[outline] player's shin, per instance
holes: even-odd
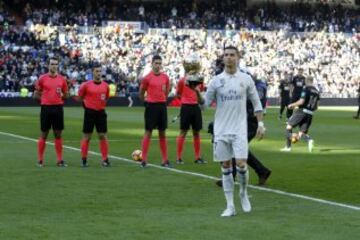
[[[300,139],[305,141],[306,142],[307,142],[312,139],[311,138],[308,134],[302,134],[300,138]]]
[[[184,143],[185,141],[185,137],[181,136],[178,136],[176,140],[177,146],[177,158],[176,160],[182,159],[182,155]]]
[[[39,162],[43,162],[44,158],[44,154],[46,146],[46,139],[45,139],[41,137],[38,140],[38,158]]]
[[[286,129],[286,147],[289,148],[291,147],[291,141],[292,133],[292,129]]]
[[[55,141],[55,149],[57,157],[57,162],[59,162],[63,160],[63,154],[62,156],[63,148],[63,142],[62,138],[55,138],[54,143]]]
[[[82,139],[81,142],[81,155],[82,159],[87,159],[89,146],[89,141],[91,140],[86,139]]]
[[[199,159],[200,157],[201,146],[201,142],[200,135],[198,134],[193,137],[193,142],[195,155],[195,159]]]
[[[241,167],[237,166],[236,168],[238,173],[240,186],[240,191],[241,193],[245,193],[247,192],[247,188],[249,179],[249,173],[247,165],[246,164]]]
[[[160,143],[160,147],[162,159],[162,161],[164,164],[167,160],[168,162],[168,156],[167,145],[167,141],[166,137],[160,137],[159,141]]]
[[[241,205],[244,212],[250,212],[251,210],[251,204],[248,197],[247,190],[248,183],[249,179],[249,173],[248,168],[246,164],[242,164],[239,166],[237,166],[237,169],[239,177],[240,189],[240,193],[239,191]]]
[[[227,204],[227,208],[234,208],[234,199],[233,195],[234,191],[234,180],[232,174],[232,169],[231,167],[229,168],[222,168],[222,176],[223,188]]]
[[[108,158],[108,148],[109,148],[107,139],[105,138],[103,139],[101,139],[99,143],[100,150],[102,157],[103,161],[107,160]]]
[[[149,148],[151,141],[151,137],[150,137],[146,135],[143,137],[142,144],[142,158],[144,161],[148,161],[148,154]]]

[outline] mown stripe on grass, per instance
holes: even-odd
[[[291,193],[275,189],[268,188],[251,185],[249,187],[256,190],[269,192],[290,197],[302,199],[333,206],[351,209],[356,211],[360,211],[360,207],[347,204],[340,203],[321,199],[293,193]],[[219,178],[217,177],[207,175],[195,172],[180,170],[172,168],[166,168],[156,165],[152,164],[148,164],[149,166],[163,170],[167,170],[173,172],[194,176],[200,177],[213,180],[219,180]],[[30,141],[37,142],[37,139],[30,138],[28,137],[10,133],[0,131],[0,134],[6,136]],[[139,164],[132,160],[112,155],[109,155],[109,159],[110,158],[130,163],[135,164]],[[75,151],[80,152],[81,150],[77,148],[65,145],[63,147],[67,149]],[[101,154],[93,151],[89,151],[89,153],[97,156],[101,156]],[[47,142],[47,144],[53,145],[55,144],[51,142]]]

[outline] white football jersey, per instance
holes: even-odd
[[[214,134],[215,140],[220,138],[225,135],[240,135],[247,134],[247,110],[246,103],[248,98],[251,101],[254,107],[254,112],[258,112],[263,110],[254,82],[250,75],[238,70],[232,75],[223,71],[221,74],[217,75],[213,78],[208,86],[205,96],[205,102],[206,106],[210,106],[214,100],[216,103],[216,109],[214,121]]]

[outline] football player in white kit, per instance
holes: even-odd
[[[216,104],[216,110],[214,120],[214,160],[222,163],[222,175],[223,187],[227,204],[227,207],[220,216],[227,217],[234,216],[236,212],[234,204],[234,180],[232,174],[232,165],[231,160],[234,156],[236,160],[236,167],[238,172],[240,187],[240,194],[241,205],[244,212],[251,212],[251,206],[247,192],[247,188],[249,176],[247,164],[248,152],[247,127],[247,115],[246,100],[250,99],[254,107],[254,112],[258,121],[257,138],[262,139],[265,133],[265,129],[263,121],[263,109],[253,80],[250,75],[240,70],[237,65],[240,56],[237,48],[232,46],[224,47],[224,63],[225,67],[223,72],[213,78],[209,85],[205,95],[205,105],[210,106],[215,100]]]

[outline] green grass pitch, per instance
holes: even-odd
[[[65,108],[64,144],[70,148],[64,148],[64,158],[70,166],[60,169],[55,166],[55,153],[53,145],[47,144],[45,159],[45,167],[41,169],[36,166],[37,156],[36,140],[39,134],[39,108],[21,107],[8,108],[2,107],[0,111],[0,239],[87,239],[182,239],[360,239],[360,120],[352,120],[352,112],[333,109],[320,109],[315,115],[310,134],[315,140],[314,153],[308,153],[306,144],[301,142],[294,144],[292,153],[283,153],[278,150],[284,146],[284,123],[277,119],[278,108],[269,109],[265,121],[268,136],[262,141],[253,140],[250,148],[273,172],[266,188],[272,192],[254,188],[249,189],[253,210],[248,214],[242,213],[237,193],[236,197],[237,216],[224,219],[219,216],[226,205],[222,190],[216,186],[213,179],[176,172],[154,167],[143,169],[133,162],[122,161],[121,158],[131,159],[132,151],[140,148],[143,131],[143,108],[108,107],[110,149],[112,168],[100,167],[100,157],[94,153],[89,156],[90,168],[80,168],[79,144],[81,136],[83,110],[79,107]],[[201,173],[207,176],[220,177],[220,166],[212,161],[212,155],[210,138],[205,129],[202,133],[202,145],[203,157],[210,163],[196,166],[193,162],[192,136],[188,135],[184,151],[185,164],[174,168],[187,172]],[[168,137],[170,159],[174,164],[176,149],[175,138],[178,133],[178,123],[169,123]],[[160,165],[160,154],[156,131],[154,132],[148,160],[155,165]],[[213,109],[204,112],[204,128],[213,117]],[[94,133],[90,150],[99,153],[98,142]],[[251,171],[250,183],[254,185],[258,182],[255,173]],[[179,109],[169,109],[169,120],[178,113]],[[312,198],[307,200],[287,193],[291,193]],[[332,205],[325,201],[339,203],[344,205]],[[285,194],[279,194],[271,190],[280,190]],[[321,199],[325,202],[316,202],[310,199]],[[54,141],[51,134],[48,141]]]

